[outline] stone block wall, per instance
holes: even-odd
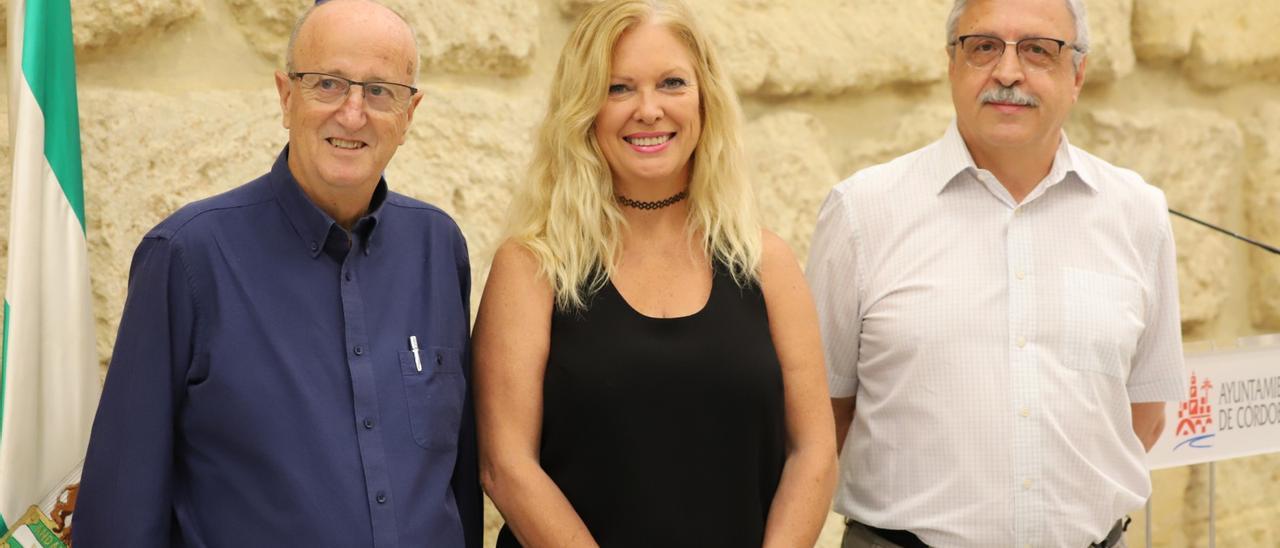
[[[99,356],[105,368],[115,337],[132,250],[144,232],[182,203],[235,186],[265,171],[286,139],[272,83],[294,18],[311,0],[72,0],[78,58],[85,185]],[[732,76],[746,110],[748,156],[765,220],[804,257],[818,206],[830,187],[853,172],[936,140],[951,119],[943,29],[949,0],[693,0],[694,6]],[[1252,0],[1088,0],[1094,40],[1085,91],[1067,126],[1071,141],[1119,165],[1135,169],[1166,191],[1171,206],[1272,243],[1280,243],[1280,32],[1280,2]],[[387,171],[393,188],[441,206],[458,220],[470,242],[477,301],[513,187],[522,182],[533,132],[545,107],[547,84],[575,16],[597,0],[386,0],[415,26],[421,46],[423,102],[407,140]],[[1228,342],[1239,336],[1280,331],[1280,260],[1175,218],[1185,338]],[[1280,546],[1280,456],[1236,460],[1218,467],[1218,543],[1227,546]],[[1207,546],[1206,471],[1196,467],[1157,472],[1153,540],[1156,546]],[[5,169],[0,180],[0,252],[7,252],[9,172]],[[819,546],[838,546],[839,524],[833,516]],[[1141,519],[1128,538],[1132,545],[1143,542]],[[8,166],[10,143],[0,144],[0,160]],[[490,508],[489,525],[501,523]]]

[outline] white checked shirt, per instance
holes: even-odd
[[[856,397],[856,413],[842,451],[835,511],[875,527],[911,531],[933,546],[1083,547],[1103,538],[1118,518],[1142,505],[1152,490],[1142,447],[1132,428],[1130,402],[1175,401],[1185,395],[1174,246],[1163,193],[1134,174],[1069,145],[1064,134],[1050,172],[1019,205],[989,171],[977,169],[954,123],[940,141],[884,164],[864,169],[835,187],[821,208],[807,269],[821,321],[832,398]]]

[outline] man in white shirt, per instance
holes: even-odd
[[[1081,0],[957,0],[947,26],[955,122],[938,142],[885,164],[862,170],[837,186],[822,207],[807,269],[820,313],[841,457],[841,478],[834,509],[850,519],[843,546],[1119,546],[1125,514],[1141,506],[1152,490],[1143,455],[1163,430],[1164,403],[1184,395],[1174,246],[1163,193],[1132,173],[1069,145],[1061,127],[1084,82],[1088,32]]]

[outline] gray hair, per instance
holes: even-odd
[[[1075,27],[1075,40],[1069,43],[1073,50],[1073,66],[1078,71],[1085,56],[1089,52],[1090,42],[1090,36],[1084,0],[1065,0],[1066,6],[1073,20]],[[954,55],[958,21],[967,7],[968,0],[956,0],[946,22],[946,41],[948,50]]]
[[[294,58],[295,45],[300,31],[311,14],[319,7],[330,2],[332,0],[317,0],[314,4],[302,13],[294,23],[286,48],[285,64],[286,72],[291,73],[295,71]],[[409,30],[414,42],[414,54],[412,62],[412,72],[413,84],[417,83],[419,54],[420,50],[416,31],[404,16],[396,10],[376,0],[365,0],[388,10],[399,18]]]

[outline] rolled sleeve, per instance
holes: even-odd
[[[1179,401],[1186,395],[1186,377],[1182,350],[1180,316],[1175,245],[1167,215],[1161,215],[1161,236],[1157,254],[1148,273],[1148,297],[1145,309],[1146,328],[1139,338],[1126,387],[1131,402]]]
[[[830,398],[843,398],[855,396],[858,387],[857,366],[859,354],[861,325],[859,264],[857,258],[857,234],[847,202],[848,197],[839,187],[830,193],[820,210],[811,245],[806,273],[817,307],[826,363]]]

